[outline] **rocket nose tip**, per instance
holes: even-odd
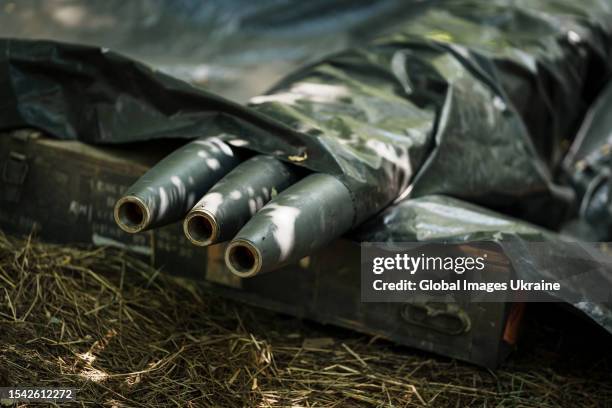
[[[186,237],[194,244],[200,246],[207,246],[216,242],[218,235],[218,225],[216,219],[209,214],[202,212],[196,212],[191,214],[185,219],[183,227]]]
[[[238,241],[233,241],[228,245],[225,256],[226,264],[232,273],[240,277],[250,277],[255,275],[260,271],[262,264],[261,256],[257,248],[247,241],[237,240]]]
[[[145,228],[148,221],[148,211],[145,205],[138,198],[127,196],[118,201],[115,207],[115,220],[119,227],[127,232],[134,233],[141,231]]]

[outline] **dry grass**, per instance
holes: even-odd
[[[577,351],[563,352],[558,342],[564,337],[545,328],[528,337],[528,349],[517,353],[505,367],[494,372],[408,349],[349,332],[300,321],[218,298],[182,281],[163,276],[140,261],[112,249],[76,249],[12,239],[0,234],[0,385],[70,386],[78,388],[79,404],[90,406],[178,407],[201,406],[241,407],[246,406],[310,406],[345,407],[349,406],[514,407],[612,407],[611,357],[599,351],[573,357]]]

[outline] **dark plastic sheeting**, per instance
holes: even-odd
[[[612,174],[612,84],[609,84],[603,91],[586,116],[583,124],[565,160],[564,165],[569,181],[577,193],[577,208],[576,219],[571,222],[568,229],[585,239],[603,241],[612,241],[612,196],[611,192]]]
[[[419,7],[406,7],[403,0],[312,0],[306,1],[288,0],[129,0],[108,0],[100,1],[78,0],[0,0],[0,37],[13,37],[33,39],[48,39],[65,42],[106,47],[143,62],[173,76],[217,92],[222,91],[226,98],[245,103],[249,97],[262,93],[281,77],[305,62],[365,41],[392,29],[409,15],[434,1],[423,1]]]
[[[612,286],[612,274],[609,269],[609,262],[596,267],[594,261],[603,253],[592,251],[597,247],[592,243],[581,245],[568,237],[563,237],[536,226],[451,197],[433,195],[412,199],[406,199],[390,207],[364,224],[353,233],[354,239],[366,242],[434,242],[461,243],[479,241],[497,241],[511,261],[515,274],[514,278],[534,282],[544,279],[550,281],[564,282],[561,292],[548,293],[552,299],[570,304],[612,334],[612,302],[601,300]],[[576,270],[576,262],[588,261],[591,266],[587,274]]]

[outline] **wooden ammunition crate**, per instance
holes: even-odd
[[[0,228],[9,233],[23,235],[35,231],[38,237],[49,242],[120,246],[149,259],[152,264],[166,272],[201,280],[207,289],[228,297],[271,310],[386,338],[397,343],[490,367],[498,366],[512,347],[521,315],[518,305],[499,303],[414,304],[404,303],[363,303],[360,299],[360,244],[344,239],[338,240],[323,250],[281,270],[248,279],[237,278],[226,270],[223,260],[223,244],[205,248],[194,247],[184,238],[180,224],[131,236],[114,225],[112,212],[115,201],[147,168],[178,145],[171,142],[156,142],[109,148],[94,147],[75,142],[49,139],[30,129],[0,135]]]

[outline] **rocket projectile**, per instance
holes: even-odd
[[[211,137],[194,140],[178,149],[163,159],[149,170],[128,189],[127,193],[118,200],[114,209],[114,218],[119,227],[130,233],[135,233],[148,229],[162,226],[182,219],[193,206],[197,199],[206,193],[215,183],[232,169],[240,162],[230,147],[220,139]]]
[[[231,272],[241,277],[249,277],[272,270],[283,265],[300,259],[347,232],[353,225],[355,213],[350,192],[340,180],[332,175],[316,173],[308,176],[285,190],[272,200],[251,218],[228,245],[225,254],[225,262]]]
[[[196,245],[205,246],[231,239],[251,217],[279,192],[285,189],[297,180],[295,172],[290,166],[270,156],[258,155],[242,163],[235,168],[210,189],[186,216],[183,225],[185,234],[190,241]]]

